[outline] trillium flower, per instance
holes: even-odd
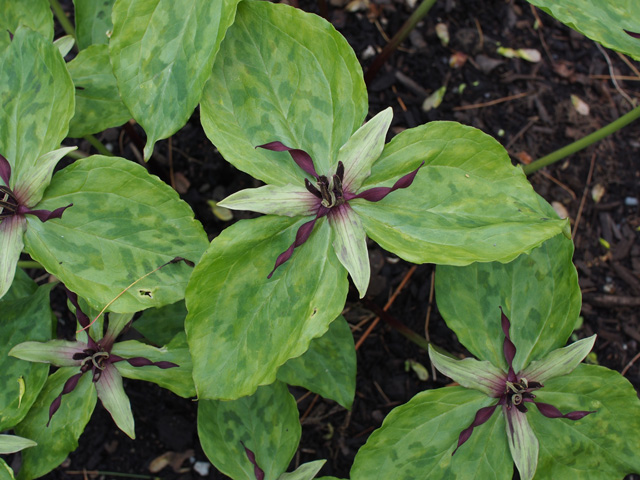
[[[91,372],[92,378],[97,394],[119,428],[134,439],[134,422],[128,398],[123,390],[122,377],[117,368],[117,363],[124,361],[135,367],[154,366],[163,369],[178,367],[175,363],[164,361],[153,362],[145,357],[124,358],[113,353],[114,344],[117,337],[130,322],[131,317],[125,315],[111,316],[105,335],[96,342],[89,333],[90,322],[88,317],[80,308],[77,295],[67,290],[68,298],[75,307],[78,321],[82,328],[87,330],[86,341],[74,341],[54,340],[47,342],[26,342],[16,345],[8,354],[27,361],[49,363],[59,367],[78,367],[79,371],[67,380],[61,392],[50,405],[48,426],[53,416],[61,405],[63,396],[72,392],[84,374]]]
[[[0,281],[0,298],[4,295],[12,283],[18,259],[24,245],[22,237],[26,228],[26,222],[25,215],[33,215],[43,222],[56,218],[60,218],[65,210],[73,205],[71,204],[51,211],[32,208],[42,199],[42,193],[51,176],[53,168],[60,158],[77,147],[68,147],[59,149],[44,155],[37,160],[41,168],[31,178],[21,177],[12,185],[12,174],[10,162],[4,157],[0,155],[0,217]]]
[[[350,274],[362,298],[369,284],[370,270],[366,241],[366,234],[362,222],[349,203],[357,198],[376,203],[395,190],[410,187],[420,167],[397,180],[392,187],[377,187],[363,190],[361,186],[370,174],[372,165],[380,156],[384,147],[386,134],[392,119],[392,108],[387,108],[357,130],[339,151],[333,171],[320,173],[316,171],[313,160],[304,150],[288,147],[277,140],[257,147],[279,152],[288,152],[296,163],[308,176],[302,185],[289,185],[281,186],[267,185],[259,188],[240,191],[228,197],[218,204],[227,208],[294,217],[299,216],[309,216],[313,218],[299,227],[294,241],[289,248],[277,257],[274,267],[268,278],[272,276],[278,267],[291,258],[295,249],[303,244],[310,236],[318,220],[326,216],[333,231],[333,246],[337,257]]]
[[[510,325],[509,319],[502,313],[502,329],[505,335],[503,349],[508,368],[507,373],[487,361],[481,361],[471,358],[457,360],[444,355],[429,346],[429,352],[432,363],[440,371],[464,387],[478,390],[497,400],[496,404],[478,409],[471,424],[460,433],[457,445],[452,455],[469,439],[474,429],[487,422],[499,407],[506,418],[506,433],[511,454],[522,479],[529,480],[534,476],[537,466],[539,443],[526,417],[528,406],[534,405],[545,417],[578,420],[595,411],[575,411],[564,414],[553,405],[535,401],[536,396],[533,392],[544,387],[543,382],[552,378],[568,374],[575,369],[591,350],[595,341],[595,335],[549,353],[546,358],[532,362],[520,372],[514,372],[512,365],[516,352],[516,348],[509,335]]]

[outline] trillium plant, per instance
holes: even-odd
[[[578,420],[595,411],[574,411],[562,414],[555,406],[533,400],[537,397],[533,392],[544,387],[543,383],[552,378],[567,374],[574,370],[591,350],[595,341],[595,335],[579,341],[568,347],[553,351],[544,358],[533,362],[518,373],[514,372],[513,361],[516,354],[516,348],[509,336],[510,322],[502,311],[501,325],[505,336],[504,343],[504,355],[509,370],[505,372],[487,361],[480,361],[473,359],[455,360],[430,348],[429,352],[432,363],[440,371],[464,387],[475,389],[498,401],[493,405],[480,408],[476,413],[472,423],[461,432],[455,449],[452,455],[470,438],[474,429],[487,422],[499,407],[505,418],[506,434],[511,455],[523,480],[533,478],[536,470],[539,447],[538,440],[528,422],[526,415],[529,406],[535,405],[541,414],[549,418],[566,418],[572,420]]]
[[[68,35],[54,41],[53,0],[0,0],[0,432],[0,454],[21,454],[19,479],[39,478],[60,465],[75,447],[99,399],[122,431],[135,438],[134,419],[122,378],[150,381],[184,398],[198,398],[198,434],[202,449],[217,469],[235,480],[312,480],[326,462],[320,458],[287,473],[302,436],[298,405],[288,386],[304,387],[350,410],[355,399],[356,354],[350,326],[342,315],[351,283],[360,299],[367,295],[371,274],[368,248],[374,242],[392,255],[415,264],[436,263],[436,301],[446,323],[474,358],[458,359],[432,345],[428,349],[433,366],[458,385],[427,390],[392,411],[357,454],[350,475],[353,480],[445,478],[512,479],[514,462],[522,478],[618,478],[639,470],[640,403],[632,386],[617,372],[581,363],[596,341],[573,332],[581,310],[569,225],[533,190],[521,168],[513,166],[506,150],[488,134],[455,122],[434,122],[406,129],[391,107],[371,111],[360,61],[345,39],[325,19],[282,4],[248,0],[123,0],[75,3],[75,30],[65,15],[58,17]],[[158,161],[153,145],[181,130],[197,107],[204,132],[227,162],[260,182],[216,200],[218,207],[256,212],[263,216],[239,220],[210,238],[176,191],[135,161],[117,157],[90,135],[135,122],[147,133],[139,163]],[[49,296],[58,283],[64,285],[79,328],[75,337],[59,338]],[[624,18],[601,42],[627,53],[637,47],[638,24]],[[579,23],[556,2],[531,0],[569,23]],[[45,270],[52,281],[39,286],[20,267],[27,265]],[[73,145],[84,136],[102,153],[86,157]],[[587,17],[584,32],[597,37],[603,26]],[[6,461],[0,457],[0,480],[15,478]],[[143,338],[126,339],[130,327]],[[505,309],[498,323],[497,306]]]
[[[295,162],[314,181],[304,178],[304,185],[267,186],[256,189],[241,191],[220,202],[219,205],[232,209],[251,210],[267,214],[284,215],[293,217],[313,215],[313,219],[302,224],[296,233],[295,240],[289,248],[277,257],[274,270],[268,275],[270,279],[276,269],[291,257],[295,248],[301,246],[309,238],[318,219],[327,216],[333,233],[333,246],[336,256],[350,274],[362,298],[366,292],[370,277],[370,270],[365,231],[361,221],[350,205],[351,201],[358,199],[374,202],[378,202],[397,189],[410,187],[419,169],[402,176],[390,187],[378,187],[362,189],[362,185],[371,172],[371,166],[380,156],[384,147],[386,134],[392,119],[392,109],[388,108],[377,115],[354,133],[344,146],[339,149],[335,164],[330,167],[334,174],[322,175],[317,173],[311,156],[305,151],[288,147],[278,141],[258,146],[265,149],[279,152],[288,151]]]

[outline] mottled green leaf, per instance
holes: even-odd
[[[14,480],[13,470],[10,468],[2,458],[0,458],[0,480]],[[0,43],[0,49],[1,47],[1,41]]]
[[[502,331],[499,309],[500,305],[511,322],[510,336],[517,348],[517,353],[513,363],[514,370],[518,372],[533,360],[541,358],[550,351],[565,345],[580,312],[581,296],[575,268],[572,263],[573,243],[561,235],[546,242],[540,247],[508,264],[497,263],[475,264],[465,267],[438,266],[436,270],[436,296],[438,307],[448,325],[457,335],[462,344],[479,359],[488,360],[506,371],[507,367],[503,352],[504,335]]]
[[[58,49],[62,57],[64,57],[70,52],[73,47],[75,43],[75,39],[73,35],[66,35],[57,39],[53,43]]]
[[[5,454],[14,453],[24,449],[25,448],[36,446],[35,442],[28,439],[16,436],[10,435],[0,435],[0,454]]]
[[[15,33],[20,25],[28,27],[44,36],[49,42],[53,40],[54,29],[53,16],[48,0],[0,0],[0,27],[1,31],[8,31]]]
[[[168,343],[178,334],[184,331],[184,323],[187,312],[184,301],[180,301],[173,304],[158,308],[147,309],[140,318],[133,323],[133,327],[152,343],[158,346],[164,345]]]
[[[29,217],[25,243],[26,250],[51,273],[60,279],[68,288],[87,300],[96,308],[101,309],[133,282],[177,256],[197,262],[207,246],[207,239],[200,223],[193,219],[193,212],[174,190],[137,164],[117,157],[93,156],[76,162],[55,175],[38,208],[52,209],[72,203],[61,218],[44,223]],[[165,267],[136,284],[109,307],[111,311],[122,313],[131,312],[172,303],[182,298],[192,268],[181,262]]]
[[[240,221],[215,238],[191,277],[186,294],[188,314],[185,325],[194,364],[194,378],[199,398],[232,399],[252,394],[258,386],[274,382],[278,368],[291,358],[298,357],[307,350],[311,340],[324,334],[333,320],[341,313],[348,289],[346,273],[333,252],[330,229],[324,219],[319,221],[307,242],[295,251],[292,258],[276,270],[271,279],[267,278],[278,256],[293,242],[298,228],[304,220],[268,216],[252,220]]]
[[[373,165],[371,177],[367,179],[363,188],[383,183],[390,187],[395,179],[415,169],[425,162],[409,188],[398,190],[376,203],[358,199],[351,201],[350,206],[360,215],[368,235],[386,249],[411,262],[463,265],[478,261],[510,261],[565,229],[567,222],[559,219],[552,210],[533,190],[520,169],[512,166],[505,150],[497,142],[478,130],[451,122],[443,122],[410,129],[397,136],[386,146],[380,159]],[[493,166],[496,170],[491,172],[487,165]]]
[[[37,285],[22,268],[17,268],[15,271],[15,275],[10,288],[2,298],[3,301],[14,300],[32,295],[37,289]]]
[[[640,402],[632,385],[617,372],[599,366],[581,365],[571,374],[549,380],[542,389],[536,392],[536,400],[554,405],[564,413],[578,410],[597,411],[577,421],[565,419],[553,419],[542,416],[535,407],[530,408],[527,414],[529,422],[540,442],[540,449],[536,479],[561,478],[600,480],[622,478],[628,473],[640,473],[640,435]]]
[[[200,100],[205,83],[209,77],[215,56],[227,29],[233,21],[238,0],[118,0],[113,8],[112,18],[114,26],[109,46],[112,64],[122,98],[138,123],[143,126],[147,135],[147,143],[144,150],[144,159],[150,159],[156,141],[170,136],[184,125]]]
[[[67,66],[76,88],[76,110],[69,127],[69,137],[79,137],[103,131],[108,128],[121,125],[131,118],[131,114],[120,98],[115,78],[111,68],[108,49],[107,45],[92,45],[79,53]]]
[[[297,407],[295,400],[284,383],[276,382],[271,385],[262,386],[251,396],[232,401],[200,400],[198,407],[198,433],[203,450],[214,465],[221,471],[235,480],[255,480],[254,466],[247,457],[245,447],[254,453],[257,464],[265,472],[265,480],[274,480],[285,471],[297,448],[301,433]]]
[[[49,370],[49,365],[31,363],[8,356],[8,352],[15,346],[26,341],[45,341],[51,339],[51,324],[52,314],[49,302],[49,293],[53,285],[46,285],[41,287],[32,295],[17,299],[0,302],[0,311],[2,315],[0,319],[0,386],[0,432],[9,429],[22,420],[37,397],[47,377]],[[21,394],[20,381],[24,386],[24,393]]]
[[[470,478],[503,480],[512,479],[513,466],[506,439],[504,416],[496,412],[486,423],[475,429],[467,442],[452,456],[460,432],[471,424],[478,409],[497,402],[482,393],[460,387],[450,387],[421,392],[404,405],[396,408],[386,417],[381,427],[372,433],[367,442],[357,453],[350,475],[351,480],[412,480]]]
[[[637,60],[640,60],[640,40],[625,33],[624,29],[636,33],[640,33],[640,6],[636,0],[564,0],[560,2],[556,0],[527,0],[532,4],[540,8],[568,26],[607,47],[632,56]]]
[[[23,464],[18,476],[18,480],[25,480],[39,477],[47,473],[62,463],[69,453],[77,448],[79,438],[91,416],[95,406],[97,398],[91,375],[83,375],[73,392],[64,396],[60,407],[51,420],[49,427],[46,426],[49,418],[49,408],[52,402],[60,393],[66,380],[78,372],[78,367],[65,367],[57,370],[54,374],[50,376],[27,417],[14,429],[18,435],[34,440],[38,445],[23,452]]]
[[[191,373],[192,369],[191,357],[187,346],[186,335],[182,331],[174,339],[165,346],[158,348],[132,340],[119,342],[114,345],[112,353],[126,358],[143,357],[155,362],[164,361],[175,363],[180,366],[166,369],[161,369],[155,366],[134,367],[125,361],[114,364],[123,377],[152,382],[172,391],[178,395],[186,398],[195,396],[196,394]]]
[[[73,85],[63,60],[57,48],[39,34],[27,28],[19,28],[16,32],[13,40],[0,59],[0,148],[0,152],[9,162],[12,168],[11,187],[19,186],[26,182],[39,168],[37,161],[40,156],[57,148],[67,132],[69,121],[74,111],[74,100]]]
[[[301,356],[290,360],[281,367],[276,374],[278,379],[289,384],[300,386],[319,394],[326,398],[332,399],[346,408],[351,409],[355,392],[356,358],[353,337],[349,326],[344,317],[341,316],[330,324],[329,329],[322,337],[314,339],[310,344],[308,350]]]
[[[116,0],[73,0],[75,8],[75,20],[78,48],[82,50],[94,44],[108,44],[109,40],[109,34],[113,26],[111,16],[113,5]]]
[[[344,38],[324,19],[285,5],[266,2],[243,2],[239,4],[235,23],[229,30],[214,64],[213,73],[206,86],[201,104],[201,118],[206,134],[228,161],[257,178],[273,185],[302,184],[304,173],[287,154],[253,148],[272,141],[280,141],[291,148],[301,148],[311,155],[319,174],[328,174],[330,167],[336,163],[338,150],[361,125],[367,112],[367,95],[359,62]]]
[[[284,473],[278,477],[278,480],[313,480],[324,464],[325,464],[326,460],[318,460],[310,462],[300,465],[294,472]]]

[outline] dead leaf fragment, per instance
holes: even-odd
[[[558,215],[561,219],[565,219],[569,217],[569,213],[565,206],[561,203],[557,201],[553,201],[551,204],[553,208]]]
[[[530,164],[533,160],[533,159],[529,153],[525,151],[521,151],[516,154],[516,156],[520,162],[526,165]]]
[[[182,468],[183,462],[194,455],[194,451],[190,449],[183,452],[178,452],[168,451],[152,460],[149,465],[149,471],[152,473],[158,473],[167,466],[171,466],[172,470],[176,473],[186,473],[190,471],[190,468]]]
[[[422,105],[422,110],[425,112],[438,108],[442,102],[443,99],[446,92],[446,86],[442,86],[425,99]]]
[[[437,37],[440,39],[442,45],[446,47],[449,43],[450,39],[448,28],[446,24],[442,23],[438,23],[435,27]]]
[[[449,65],[450,67],[455,69],[460,68],[465,64],[468,58],[468,57],[465,53],[459,52],[454,52],[452,56],[450,57],[449,61]]]
[[[595,184],[592,188],[591,193],[592,198],[595,203],[599,203],[605,193],[605,188],[603,185],[599,184]]]
[[[233,219],[233,215],[232,211],[226,208],[217,205],[217,202],[213,200],[209,200],[208,203],[211,208],[214,215],[219,219],[223,221],[230,221]]]
[[[589,105],[577,96],[573,94],[570,96],[572,104],[577,112],[581,115],[588,116],[590,112],[590,108]]]

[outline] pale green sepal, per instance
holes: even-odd
[[[22,480],[26,480],[41,477],[62,463],[69,453],[78,447],[78,439],[82,433],[94,409],[96,402],[96,394],[91,375],[82,375],[74,391],[63,397],[60,407],[51,420],[49,427],[45,427],[49,419],[49,408],[53,400],[61,393],[64,383],[72,376],[78,373],[78,367],[65,367],[59,369],[49,377],[32,408],[22,422],[15,427],[16,434],[34,440],[39,445],[22,451],[23,462],[18,478]]]
[[[67,35],[57,39],[53,42],[60,52],[61,56],[64,57],[70,52],[73,47],[75,42],[75,38],[71,35]]]
[[[343,206],[332,210],[328,216],[329,222],[333,231],[333,247],[336,254],[341,263],[348,271],[359,293],[360,299],[365,296],[370,280],[370,268],[368,252],[366,241],[367,236],[361,221],[357,214],[352,210],[348,204],[344,204]]]
[[[512,408],[508,411],[506,406],[502,406],[502,410],[506,418],[506,430],[509,447],[513,460],[520,474],[521,480],[531,480],[536,472],[539,447],[539,442],[527,420],[526,414],[521,412],[516,408]]]
[[[99,380],[95,384],[97,394],[101,401],[104,407],[108,410],[117,426],[132,439],[135,439],[135,433],[134,420],[129,400],[123,388],[122,377],[113,364],[109,364],[101,373]]]
[[[449,357],[440,353],[431,345],[429,345],[429,356],[435,368],[462,386],[480,391],[491,397],[498,397],[504,390],[506,374],[492,364],[488,361],[481,361],[470,357],[460,360]]]
[[[0,435],[0,454],[8,454],[17,452],[26,448],[35,446],[38,444],[31,440],[22,437],[10,435]]]
[[[233,210],[245,210],[268,214],[280,215],[292,217],[297,216],[305,216],[314,215],[318,205],[319,201],[315,196],[302,187],[288,184],[283,186],[266,185],[258,188],[242,190],[231,195],[218,203],[217,205]]]
[[[156,366],[149,366],[135,367],[124,361],[114,364],[123,377],[138,380],[149,381],[169,390],[184,398],[194,397],[196,393],[192,375],[192,362],[186,339],[186,335],[183,331],[175,336],[167,345],[159,348],[133,340],[119,342],[114,345],[112,353],[126,358],[143,357],[155,362],[164,361],[175,363],[178,367],[163,369]]]
[[[531,362],[522,372],[521,376],[525,377],[528,381],[536,381],[544,384],[549,379],[568,374],[574,370],[592,349],[596,339],[595,334],[590,337],[582,339],[566,347],[555,350],[545,356],[543,359]]]
[[[19,257],[24,245],[23,240],[23,234],[26,229],[26,222],[24,218],[19,216],[12,216],[1,221],[0,226],[0,252],[3,252],[0,256],[0,298],[2,298],[9,289],[14,278],[17,264]]]
[[[18,344],[9,352],[9,355],[23,360],[32,362],[49,363],[59,367],[64,367],[79,366],[81,362],[72,358],[73,354],[78,353],[82,353],[88,346],[82,343],[63,340],[52,340],[47,342],[39,342],[29,341]]]
[[[312,480],[326,462],[326,460],[318,460],[309,462],[299,466],[294,472],[284,473],[278,477],[278,480]]]
[[[132,321],[134,314],[132,313],[119,314],[117,313],[109,313],[109,321],[107,330],[101,342],[103,345],[107,342],[113,344],[118,336],[127,325]]]
[[[38,167],[19,187],[23,196],[22,198],[24,203],[30,206],[36,205],[42,198],[44,191],[51,181],[52,172],[59,160],[68,153],[77,149],[77,145],[70,147],[64,147],[47,153],[39,157],[36,163]]]
[[[345,169],[343,183],[344,187],[353,193],[357,192],[371,171],[371,166],[380,156],[384,148],[387,132],[393,117],[393,109],[389,107],[383,111],[379,113],[368,122],[357,130],[340,149],[338,155],[338,161],[342,161]]]

